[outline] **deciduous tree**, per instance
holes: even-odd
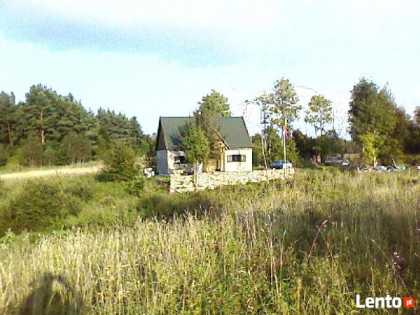
[[[313,126],[315,130],[315,134],[316,136],[319,130],[321,137],[325,132],[325,126],[332,122],[333,117],[332,114],[332,110],[331,101],[327,99],[322,95],[313,95],[308,105],[309,109],[304,113],[306,114],[304,120]]]

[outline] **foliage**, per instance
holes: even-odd
[[[253,103],[260,107],[264,115],[272,127],[279,128],[283,130],[285,123],[290,124],[299,117],[299,112],[302,107],[298,103],[299,99],[295,91],[293,86],[288,79],[283,78],[275,82],[273,92],[268,94],[264,94],[255,98]]]
[[[327,134],[319,136],[319,137],[315,139],[315,145],[314,149],[317,154],[321,156],[321,160],[324,161],[327,156],[334,155],[342,155],[344,152],[343,145],[343,141],[340,139],[335,131],[328,131]]]
[[[116,113],[113,111],[100,108],[98,111],[97,117],[100,127],[99,132],[102,137],[106,142],[110,142],[112,140],[117,140],[122,141],[129,145],[133,148],[139,147],[144,136],[136,117],[133,117],[129,119],[121,113]]]
[[[199,106],[199,112],[203,115],[211,117],[231,117],[231,113],[229,104],[227,98],[220,93],[212,89],[211,93],[204,96],[200,102],[198,102]]]
[[[280,157],[284,158],[284,150],[282,137],[278,135],[277,130],[281,130],[282,133],[289,135],[289,127],[299,116],[299,112],[302,107],[297,104],[299,100],[292,84],[287,79],[283,78],[275,82],[273,92],[269,93],[265,93],[257,97],[253,101],[253,103],[260,107],[263,117],[264,128],[263,132],[264,136],[261,146],[255,148],[261,152],[257,154],[262,155],[263,150],[266,155],[267,163],[270,163],[280,158]],[[295,160],[299,159],[295,141],[292,141],[286,145],[286,154]]]
[[[15,97],[13,91],[9,94],[2,91],[0,94],[0,144],[8,145],[13,146],[15,139],[16,123],[18,118],[16,114]]]
[[[313,95],[308,105],[309,109],[304,113],[306,114],[304,120],[314,126],[316,135],[319,130],[321,136],[324,134],[326,125],[333,121],[331,101],[327,99],[322,95]]]
[[[296,144],[294,139],[292,138],[290,138],[286,140],[286,150],[287,160],[293,163],[294,164],[296,164],[300,158],[299,152],[298,152]]]
[[[138,172],[137,168],[135,166],[135,154],[133,149],[127,145],[123,143],[119,142],[113,142],[108,151],[104,154],[103,158],[104,166],[102,171],[99,177],[100,180],[109,181],[128,181],[132,180],[137,176]]]
[[[366,116],[369,112],[367,108],[373,101],[376,96],[378,89],[377,85],[371,81],[369,81],[364,78],[362,78],[353,88],[351,92],[351,97],[349,115],[349,120],[350,128],[349,132],[354,140],[358,140],[358,136],[367,132],[367,122],[365,122]]]
[[[409,152],[411,149],[411,143],[410,139],[413,133],[413,128],[408,116],[402,108],[397,107],[393,97],[387,86],[379,90],[379,89],[371,80],[370,82],[363,78],[354,87],[352,91],[352,99],[350,103],[349,117],[350,127],[350,133],[355,141],[360,143],[369,145],[369,150],[366,154],[369,160],[376,164],[378,156],[383,163],[388,162],[397,157],[401,154],[401,149],[404,148]]]
[[[91,158],[92,152],[91,145],[89,139],[83,135],[72,132],[68,133],[63,139],[62,144],[66,152],[67,157],[68,157],[72,164],[76,163],[80,163],[87,162]]]
[[[419,128],[420,126],[420,106],[416,106],[414,113],[413,123],[414,122]]]
[[[129,194],[134,196],[141,197],[142,194],[146,183],[146,177],[144,176],[139,176],[134,179],[133,180],[126,183],[127,190]]]
[[[19,159],[21,163],[27,166],[43,166],[43,147],[41,143],[36,136],[32,136],[22,141],[22,144],[20,148],[19,155]]]
[[[0,144],[0,166],[2,166],[6,165],[8,158],[8,153],[6,149],[3,145]]]
[[[61,220],[70,215],[77,215],[81,209],[81,202],[76,196],[69,191],[64,190],[63,186],[56,182],[42,179],[26,182],[15,199],[11,200],[7,212],[3,212],[3,219],[6,219],[7,225],[2,227],[0,233],[4,233],[6,228],[10,228],[14,233],[19,233],[25,230],[30,231],[42,231],[50,226],[54,226]]]
[[[372,133],[367,133],[365,134],[359,136],[359,137],[364,147],[364,149],[363,156],[366,164],[375,165],[376,165],[377,154],[378,146],[382,143],[381,139],[379,139]]]
[[[141,149],[145,137],[135,116],[130,118],[122,114],[100,108],[97,115],[85,109],[80,102],[76,100],[72,94],[65,96],[60,95],[55,91],[40,84],[31,86],[26,96],[25,102],[15,103],[15,97],[13,92],[9,94],[4,92],[0,92],[0,145],[9,147],[11,152],[25,165],[38,166],[47,165],[59,165],[80,162],[85,162],[93,158],[101,158],[101,153],[105,152],[111,141],[120,141],[130,145],[137,153],[142,154]]]
[[[312,138],[304,134],[298,129],[293,131],[292,135],[295,142],[297,151],[298,151],[301,158],[306,160],[311,158],[317,154],[315,150],[316,142],[315,144],[315,139]]]
[[[255,135],[251,137],[252,145],[252,162],[254,166],[265,166],[266,162],[264,157],[265,151],[263,151],[265,147],[265,141],[263,137],[259,134],[255,134]]]
[[[194,164],[199,163],[203,163],[207,161],[210,155],[211,149],[209,140],[202,129],[196,126],[191,124],[186,128],[184,136],[181,144],[185,153],[186,158],[190,163]]]

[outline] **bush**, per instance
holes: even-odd
[[[98,177],[98,180],[103,181],[128,181],[133,180],[136,176],[138,172],[135,166],[135,154],[133,149],[123,143],[119,142],[115,142],[105,154],[103,158],[104,162],[104,168],[102,172]]]
[[[33,231],[41,231],[47,227],[56,225],[63,219],[70,215],[77,215],[81,209],[81,203],[79,199],[70,193],[65,191],[61,185],[56,182],[49,180],[39,180],[29,181],[25,184],[15,200],[11,200],[9,208],[10,210],[6,218],[10,223],[10,227],[13,232],[19,233],[24,230]]]
[[[144,176],[140,176],[135,179],[129,182],[127,182],[126,187],[127,192],[131,195],[133,195],[139,197],[140,197],[142,192],[143,192],[146,182],[146,178]]]

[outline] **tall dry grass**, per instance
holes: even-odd
[[[410,295],[419,298],[420,286],[420,178],[418,173],[378,174],[357,174],[307,171],[298,173],[294,182],[234,187],[207,194],[212,198],[222,198],[220,209],[211,209],[211,216],[186,215],[164,220],[154,219],[139,220],[133,227],[115,226],[110,228],[78,229],[53,233],[36,241],[28,234],[17,237],[9,235],[2,239],[0,247],[0,311],[6,313],[36,314],[45,313],[148,314],[188,314],[192,313],[229,314],[257,313],[274,314],[348,314],[355,310],[355,294],[381,296],[388,294],[402,297]]]

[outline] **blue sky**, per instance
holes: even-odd
[[[320,93],[333,101],[336,119],[336,127],[343,136],[347,127],[346,116],[351,87],[362,77],[370,78],[380,86],[388,83],[398,104],[412,114],[414,107],[420,105],[420,21],[420,3],[416,1],[361,1],[304,0],[300,1],[231,1],[105,0],[101,1],[85,0],[28,0],[14,1],[2,0],[0,6],[0,90],[13,91],[21,101],[31,85],[41,83],[63,94],[71,93],[87,107],[96,111],[99,107],[110,108],[137,117],[146,133],[155,132],[159,116],[178,116],[191,114],[201,97],[214,89],[228,97],[235,115],[244,115],[251,133],[259,131],[259,114],[257,109],[244,105],[244,101],[272,89],[274,81],[283,77],[287,78],[294,84],[304,107],[313,93]],[[297,127],[312,133],[312,128],[298,121]]]

